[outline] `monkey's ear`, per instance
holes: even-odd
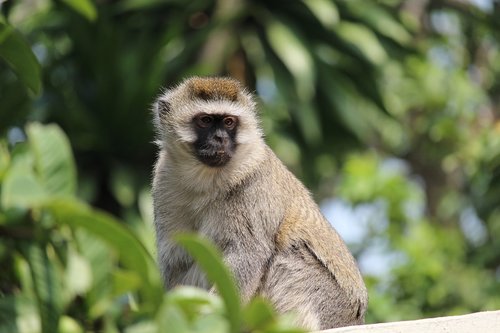
[[[161,97],[160,97],[153,103],[152,108],[153,118],[153,122],[155,126],[158,130],[162,128],[162,123],[164,123],[164,120],[171,110],[171,106],[169,102],[165,97],[163,94]]]
[[[155,102],[155,111],[158,115],[160,118],[164,118],[169,112],[170,114],[171,107],[170,103],[167,100],[160,98]]]

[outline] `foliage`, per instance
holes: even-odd
[[[179,236],[179,241],[193,256],[204,269],[221,294],[221,298],[199,289],[186,287],[175,289],[163,298],[163,289],[154,261],[139,239],[122,223],[105,213],[90,207],[75,196],[76,172],[68,140],[58,126],[33,123],[26,128],[27,140],[11,150],[2,141],[2,183],[0,219],[0,235],[4,240],[0,254],[0,263],[9,270],[2,278],[0,306],[2,310],[0,332],[81,332],[86,331],[167,332],[240,332],[243,328],[247,332],[301,332],[277,317],[267,303],[257,298],[240,311],[240,301],[234,281],[222,262],[220,253],[206,240],[193,236]]]
[[[164,297],[154,261],[154,237],[151,228],[150,172],[155,156],[148,107],[163,85],[172,85],[189,75],[229,74],[241,80],[259,95],[267,141],[285,163],[312,189],[319,201],[333,196],[354,213],[348,228],[364,230],[350,245],[359,259],[370,293],[368,322],[408,319],[500,308],[500,210],[500,124],[499,119],[500,83],[500,5],[497,0],[474,2],[447,0],[414,1],[404,0],[357,1],[353,0],[252,1],[209,0],[177,1],[10,0],[0,3],[0,264],[2,268],[0,284],[1,331],[17,332],[62,331],[151,332],[164,329],[234,331],[238,328],[287,332],[286,319],[276,319],[266,303],[259,299],[239,311],[231,288],[221,288],[222,299],[190,287],[172,291]],[[201,262],[218,261],[202,240],[188,239],[194,255],[203,247]],[[341,223],[333,213],[333,225]],[[216,276],[226,276],[222,269]]]

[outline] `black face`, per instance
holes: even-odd
[[[197,139],[194,143],[194,147],[196,156],[201,162],[211,167],[220,167],[225,165],[234,154],[236,146],[236,134],[238,123],[238,117],[227,115],[219,115],[201,114],[193,117],[193,124],[197,135]]]

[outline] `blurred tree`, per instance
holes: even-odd
[[[500,308],[500,140],[500,20],[499,0],[471,1],[441,0],[380,0],[376,1],[342,0],[267,1],[221,0],[167,1],[149,0],[95,1],[89,0],[10,0],[0,3],[0,136],[7,138],[0,147],[0,175],[2,198],[0,209],[0,238],[7,241],[0,252],[8,272],[1,279],[2,294],[9,295],[27,288],[26,267],[34,267],[29,253],[13,245],[16,235],[33,232],[31,222],[12,233],[9,225],[26,219],[11,209],[17,199],[5,199],[11,176],[3,176],[16,158],[31,165],[33,157],[23,157],[22,143],[12,149],[15,143],[33,140],[26,126],[34,121],[57,123],[68,137],[75,156],[78,177],[76,197],[123,220],[151,253],[155,244],[150,225],[149,178],[155,152],[148,108],[163,86],[170,86],[189,75],[231,75],[241,80],[260,96],[266,139],[283,161],[312,189],[319,200],[336,196],[355,210],[371,207],[383,218],[362,224],[365,231],[359,241],[351,244],[362,263],[376,245],[383,244],[383,255],[396,259],[380,274],[367,275],[371,298],[369,321],[383,321]],[[116,320],[102,315],[101,293],[85,294],[93,319],[110,325]],[[33,256],[44,258],[40,248],[55,248],[60,235],[49,233],[34,242]],[[116,274],[130,290],[142,290],[132,271]],[[64,315],[81,322],[85,321],[81,305],[74,305]],[[32,174],[21,168],[25,176],[16,174],[34,187]],[[118,260],[106,260],[107,270],[118,265]],[[60,315],[63,302],[53,306]],[[52,249],[45,254],[52,261]]]

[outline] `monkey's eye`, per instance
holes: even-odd
[[[235,127],[236,123],[236,119],[237,118],[228,116],[229,117],[225,117],[223,121],[226,128],[231,129]]]
[[[203,115],[201,116],[200,116],[195,119],[197,126],[201,127],[202,128],[206,128],[212,126],[213,122],[213,117],[209,115]]]

